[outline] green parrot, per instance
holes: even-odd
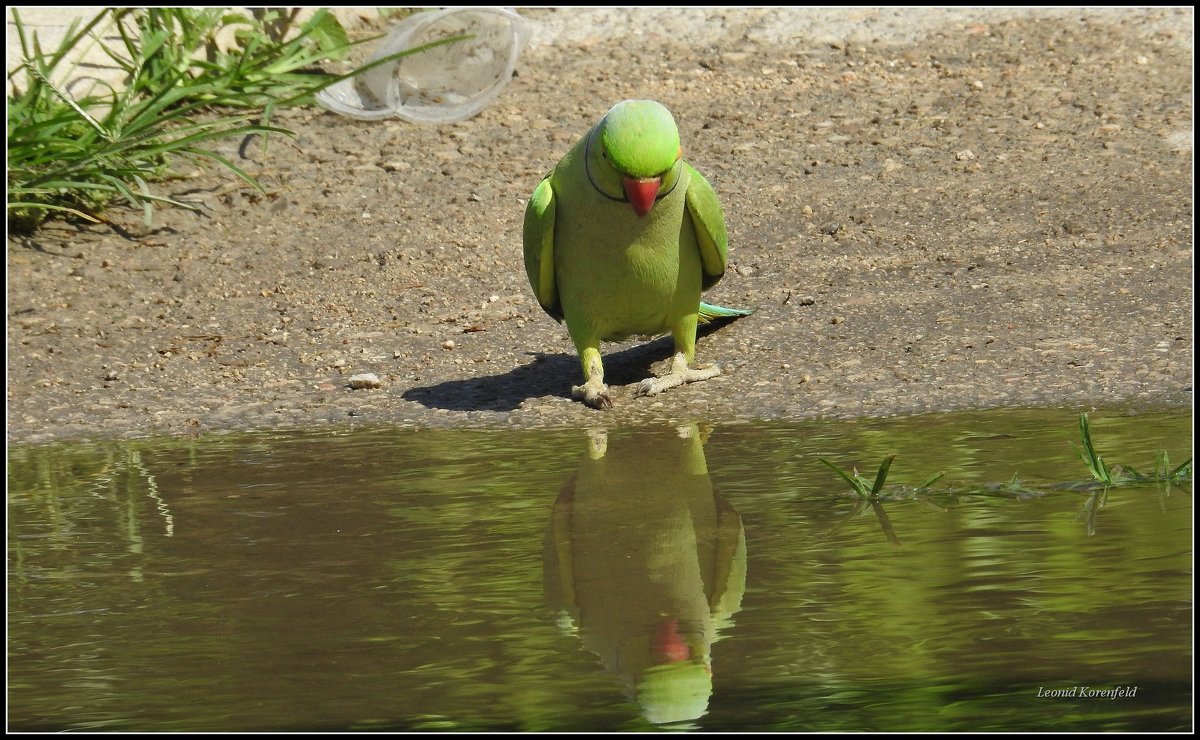
[[[677,126],[668,108],[652,100],[628,100],[617,104],[570,150],[536,188],[525,210],[523,240],[525,268],[536,298],[546,312],[561,323],[564,319],[583,366],[584,384],[572,387],[572,396],[595,408],[611,408],[612,400],[604,380],[599,342],[672,333],[675,351],[670,370],[665,375],[644,379],[637,388],[638,395],[653,395],[682,384],[716,377],[722,371],[715,365],[693,368],[698,322],[749,315],[752,311],[702,304],[700,293],[716,284],[726,271],[727,235],[722,209],[710,184],[683,159]]]

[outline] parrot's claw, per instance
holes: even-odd
[[[608,386],[602,383],[585,383],[584,385],[572,387],[572,397],[577,400],[583,400],[588,406],[599,409],[611,409],[613,405]]]
[[[721,374],[721,370],[716,364],[694,369],[679,366],[677,362],[670,372],[662,376],[646,378],[639,384],[637,392],[639,396],[648,396],[655,395],[671,388],[684,384],[709,379]]]

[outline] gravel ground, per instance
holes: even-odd
[[[161,211],[148,230],[135,212],[115,212],[113,228],[54,223],[32,237],[8,237],[8,436],[10,443],[320,425],[589,426],[700,418],[723,422],[894,414],[1020,405],[1180,407],[1192,404],[1192,79],[1193,9],[995,11],[523,10],[537,32],[505,94],[471,121],[430,128],[399,122],[361,123],[316,110],[287,111],[280,120],[298,136],[229,152],[263,181],[266,195],[241,187],[226,174],[198,172],[163,186],[203,205],[201,212]],[[523,274],[520,233],[525,200],[542,175],[611,104],[631,96],[659,99],[676,113],[687,159],[709,178],[724,204],[730,235],[730,270],[705,300],[758,311],[703,335],[697,360],[721,364],[724,375],[649,398],[634,397],[635,383],[670,357],[670,339],[607,345],[604,361],[616,408],[602,413],[569,399],[581,373],[566,331],[539,309]],[[383,387],[353,390],[349,377],[374,372]]]

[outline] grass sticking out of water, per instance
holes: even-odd
[[[1107,465],[1097,451],[1091,437],[1087,414],[1080,414],[1080,424],[1081,447],[1077,448],[1081,457],[1091,472],[1095,480],[1107,487],[1126,485],[1152,483],[1177,483],[1190,481],[1192,472],[1192,457],[1176,467],[1171,469],[1168,453],[1163,449],[1157,453],[1154,471],[1152,475],[1146,475],[1129,466],[1116,465],[1112,466]]]
[[[846,472],[835,464],[823,458],[819,458],[819,461],[831,469],[850,485],[853,491],[862,498],[868,500],[877,500],[883,496],[883,489],[895,455],[890,455],[883,460],[872,483],[858,474],[857,468],[851,473]],[[928,478],[913,490],[913,493],[920,493],[928,490],[933,483],[943,477],[944,472],[940,472]]]
[[[1080,446],[1076,448],[1092,476],[1092,480],[1076,481],[1053,484],[1049,488],[1061,490],[1086,490],[1150,484],[1170,484],[1190,483],[1192,476],[1192,457],[1172,469],[1166,450],[1158,451],[1153,474],[1144,474],[1129,466],[1109,465],[1098,451],[1091,435],[1087,414],[1081,414],[1079,420]],[[882,462],[873,481],[863,478],[857,471],[847,472],[832,462],[823,458],[818,460],[831,469],[850,486],[853,493],[867,501],[894,500],[904,498],[920,498],[929,491],[932,484],[943,477],[944,473],[933,474],[915,489],[884,491],[884,486],[896,455],[888,455]],[[1008,482],[967,489],[951,489],[937,491],[942,495],[976,495],[981,494],[1026,497],[1045,495],[1044,491],[1028,487],[1015,474]]]

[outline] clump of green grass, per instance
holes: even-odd
[[[853,491],[863,499],[874,500],[880,499],[895,455],[890,455],[884,459],[879,468],[873,481],[868,480],[859,475],[856,468],[852,473],[848,473],[833,463],[823,458],[819,458],[819,461],[831,469],[850,485]],[[942,477],[945,473],[937,473],[927,479],[915,489],[914,493],[920,493],[926,491],[931,485]]]
[[[1029,487],[1015,474],[1008,482],[964,489],[940,489],[936,494],[929,489],[932,484],[943,477],[943,472],[931,476],[915,489],[894,489],[888,494],[884,489],[895,455],[889,455],[882,462],[873,480],[861,476],[856,469],[849,473],[823,457],[818,459],[848,484],[858,499],[849,515],[830,532],[837,531],[846,522],[862,513],[868,506],[873,510],[887,539],[895,546],[901,544],[883,507],[885,501],[914,500],[942,511],[931,499],[955,499],[965,496],[981,495],[1026,498],[1048,496],[1048,492]],[[1168,485],[1191,482],[1192,458],[1173,468],[1165,450],[1157,453],[1153,475],[1145,475],[1128,466],[1109,465],[1098,452],[1092,438],[1086,414],[1081,414],[1079,421],[1080,446],[1076,448],[1092,475],[1093,480],[1052,485],[1048,488],[1086,493],[1088,497],[1082,508],[1089,537],[1095,534],[1097,513],[1105,505],[1110,488],[1156,483]]]
[[[1105,487],[1114,487],[1150,483],[1178,483],[1190,481],[1192,471],[1192,458],[1172,469],[1166,450],[1160,450],[1156,457],[1154,473],[1149,475],[1144,474],[1129,466],[1115,465],[1109,466],[1096,449],[1091,436],[1087,413],[1079,415],[1079,428],[1081,443],[1077,450],[1096,482]]]
[[[85,23],[73,22],[59,48],[48,51],[26,30],[16,9],[11,10],[25,62],[8,75],[13,92],[8,95],[8,214],[11,229],[29,233],[52,214],[68,214],[96,223],[109,205],[120,201],[142,210],[149,226],[154,205],[195,206],[152,191],[150,183],[164,179],[175,162],[214,163],[261,191],[258,181],[212,147],[217,141],[274,133],[291,135],[291,131],[268,125],[275,108],[309,102],[320,89],[380,64],[463,38],[455,37],[401,52],[337,77],[321,72],[317,64],[342,58],[353,45],[375,39],[350,42],[336,17],[322,9],[296,28],[296,14],[267,9],[250,16],[218,8],[107,8]],[[120,90],[98,80],[78,97],[54,80],[63,78],[71,52],[94,42],[125,76]],[[236,43],[222,51],[217,42],[217,34],[231,29]]]
[[[1094,480],[1056,484],[1052,488],[1072,490],[1081,490],[1157,483],[1174,484],[1190,482],[1192,475],[1192,458],[1172,468],[1166,450],[1158,451],[1153,474],[1144,474],[1129,466],[1109,465],[1099,453],[1092,438],[1087,415],[1081,414],[1079,420],[1080,445],[1077,449]],[[884,488],[895,454],[883,459],[873,481],[860,476],[857,471],[847,472],[828,460],[819,457],[820,462],[832,470],[849,485],[853,492],[864,500],[877,501],[884,498]],[[946,493],[964,495],[982,493],[1024,497],[1045,495],[1039,491],[1028,487],[1014,474],[1011,480],[1002,484],[989,484],[979,488]],[[931,485],[944,476],[942,472],[930,477],[909,493],[919,497],[929,491]]]
[[[73,22],[59,48],[44,51],[36,35],[28,35],[16,8],[12,12],[25,63],[8,75],[14,91],[8,98],[8,214],[17,231],[31,231],[51,212],[65,212],[95,223],[110,202],[119,199],[144,210],[148,222],[155,204],[190,205],[152,192],[148,182],[162,178],[173,159],[214,161],[259,190],[258,182],[230,160],[210,148],[214,141],[257,133],[288,132],[255,122],[260,110],[229,115],[206,115],[215,105],[255,107],[262,91],[232,85],[230,78],[250,79],[255,70],[228,67],[223,74],[204,74],[210,62],[192,56],[212,40],[226,18],[217,10],[176,9],[104,9],[86,23]],[[67,57],[75,50],[94,41],[126,76],[121,90],[97,80],[78,98],[53,80],[63,75]],[[97,32],[110,29],[120,40],[119,48],[104,42]]]
[[[351,42],[336,16],[323,8],[297,26],[299,9],[251,9],[252,16],[222,8],[147,8],[113,10],[113,18],[122,43],[121,48],[108,50],[108,55],[122,66],[137,83],[146,85],[150,95],[167,80],[178,80],[180,85],[205,84],[212,88],[197,92],[213,106],[262,109],[268,118],[273,106],[312,102],[312,94],[336,78],[321,71],[319,63],[343,59],[357,42]],[[217,40],[222,34],[233,37],[232,46],[223,49]]]

